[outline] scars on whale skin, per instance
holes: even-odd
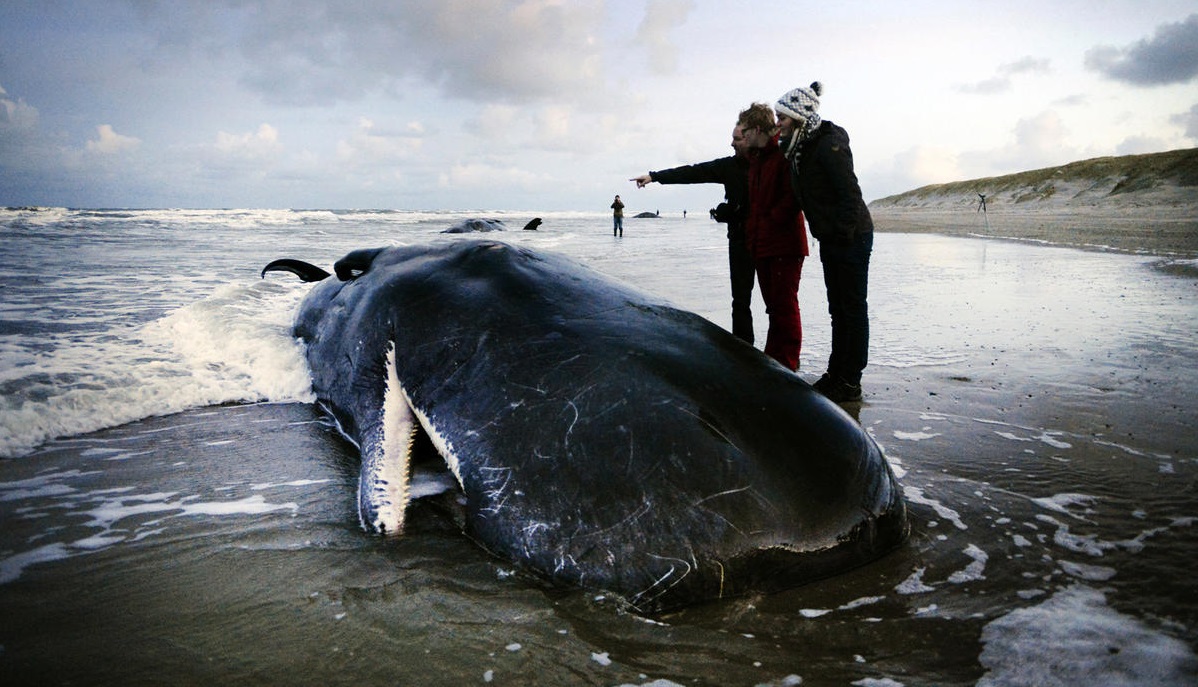
[[[439,244],[355,251],[335,264],[335,276],[298,260],[277,260],[262,271],[288,271],[316,284],[300,306],[294,331],[306,344],[315,393],[362,452],[358,508],[364,527],[390,535],[401,532],[408,497],[409,452],[415,436],[425,433],[462,486],[466,533],[486,550],[556,584],[613,592],[642,612],[658,612],[705,600],[784,589],[861,565],[902,544],[909,530],[901,488],[880,449],[855,421],[792,373],[713,323],[558,256],[479,238]]]

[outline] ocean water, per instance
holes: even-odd
[[[409,535],[390,542],[360,532],[355,515],[356,455],[314,406],[305,361],[288,330],[307,287],[286,275],[258,276],[269,260],[288,256],[327,266],[353,248],[460,239],[440,232],[466,217],[497,217],[510,228],[490,237],[563,253],[728,327],[729,305],[724,228],[701,215],[625,220],[625,237],[613,238],[607,213],[543,213],[539,232],[519,231],[535,213],[227,210],[96,211],[0,209],[0,679],[4,684],[89,683],[764,685],[950,685],[1195,684],[1198,680],[1198,589],[1191,566],[1198,551],[1198,396],[1198,283],[1155,258],[1008,242],[908,234],[878,234],[871,269],[871,357],[864,403],[849,409],[885,449],[907,492],[914,530],[909,545],[875,564],[787,592],[707,604],[656,619],[634,616],[600,594],[547,588],[488,556],[461,534],[437,496],[418,502]],[[819,261],[812,256],[800,289],[805,334],[801,374],[810,381],[821,373],[829,338]],[[764,342],[765,314],[755,298],[757,339]]]

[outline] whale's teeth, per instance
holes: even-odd
[[[359,483],[359,518],[364,529],[390,535],[402,534],[407,506],[411,499],[410,480],[410,456],[416,434],[423,429],[459,484],[463,484],[459,462],[452,446],[440,432],[429,417],[416,406],[398,378],[394,342],[387,349],[384,397],[377,430],[365,437],[361,447],[362,465]]]
[[[401,534],[403,529],[407,505],[410,500],[410,455],[418,424],[397,376],[394,343],[388,349],[386,363],[386,382],[379,428],[362,448],[362,468],[359,485],[359,515],[364,528],[386,534]]]
[[[431,418],[413,402],[406,389],[400,388],[410,412],[415,416],[423,430],[461,487],[465,488],[461,473],[461,466],[453,445],[439,430]]]

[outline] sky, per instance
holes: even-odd
[[[730,1],[694,0],[4,0],[0,5],[0,205],[129,208],[284,208],[605,211],[618,193],[631,211],[704,212],[723,198],[720,186],[652,186],[638,191],[629,179],[642,173],[727,156],[736,114],[753,102],[773,103],[793,87],[822,81],[821,115],[848,130],[862,191],[868,201],[930,184],[1019,172],[1100,156],[1155,152],[1198,146],[1198,6],[1191,0]]]

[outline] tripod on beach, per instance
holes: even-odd
[[[990,229],[988,219],[986,200],[986,195],[978,192],[979,200],[979,204],[977,210],[979,212],[983,215],[987,231]]]

